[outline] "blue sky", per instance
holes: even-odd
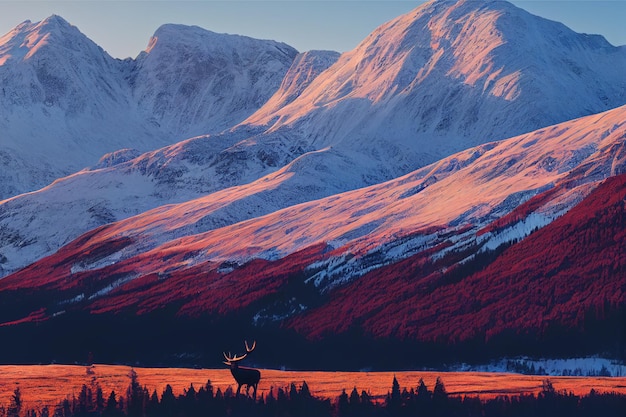
[[[75,26],[116,58],[135,57],[147,44],[150,37],[162,23],[177,23],[195,25],[220,33],[232,33],[285,42],[301,51],[316,49],[330,49],[342,52],[352,49],[377,26],[420,5],[424,1],[336,0],[166,0],[159,1],[137,0],[75,0],[69,1],[47,0],[0,0],[0,34],[4,34],[24,20],[38,21],[52,14],[59,14]],[[559,21],[579,32],[603,34],[613,45],[626,45],[626,0],[513,0],[514,4],[540,16]]]

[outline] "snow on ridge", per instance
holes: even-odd
[[[529,186],[535,188],[537,184],[548,184],[568,175],[530,164],[526,161],[560,153],[566,155],[573,149],[601,139],[592,132],[604,129],[594,123],[599,119],[609,118],[607,114],[587,118],[545,131],[507,140],[483,155],[473,163],[453,173],[409,198],[398,199],[405,189],[412,189],[417,185],[404,179],[349,192],[312,203],[308,203],[254,220],[221,229],[215,232],[216,237],[235,227],[240,232],[236,244],[253,247],[266,246],[289,252],[296,250],[302,245],[291,246],[288,242],[302,241],[312,245],[318,240],[329,242],[335,237],[346,236],[347,231],[354,231],[381,218],[375,229],[365,234],[358,234],[351,241],[351,251],[369,247],[370,242],[386,242],[392,237],[440,224],[464,211],[463,206],[474,206],[481,200],[493,208],[517,189],[522,190]],[[193,246],[200,243],[210,258],[213,231],[194,238]],[[296,231],[280,236],[263,225],[280,224],[282,228],[289,228],[291,224],[300,224]],[[602,148],[610,147],[623,133],[623,128],[600,141]],[[499,164],[508,159],[516,159],[515,163],[496,175],[493,171],[494,164]],[[582,197],[574,190],[569,201],[561,200],[569,207]],[[626,109],[621,108],[609,113],[611,119],[616,121]],[[219,252],[223,255],[231,243],[220,239]],[[319,224],[306,224],[303,217],[318,219]],[[543,138],[541,146],[526,146],[539,138]],[[595,159],[596,164],[613,164],[610,157],[601,162]],[[371,212],[366,209],[374,204],[379,204]],[[556,212],[552,217],[558,215],[559,206],[555,205]],[[367,213],[360,216],[352,216],[357,212]],[[182,243],[175,240],[172,244]],[[318,234],[316,230],[325,231]]]
[[[141,175],[129,176],[113,168],[82,172],[42,191],[51,197],[37,204],[39,192],[0,204],[0,227],[18,228],[20,235],[32,242],[26,249],[14,247],[10,240],[0,250],[8,260],[4,262],[5,274],[36,259],[60,241],[65,242],[99,224],[125,217],[129,219],[113,224],[108,230],[125,236],[137,235],[136,243],[124,256],[133,256],[138,251],[161,250],[169,247],[201,253],[194,262],[204,259],[246,259],[259,256],[281,256],[316,243],[338,241],[351,245],[354,253],[375,253],[377,246],[432,227],[441,227],[448,223],[455,229],[476,221],[488,214],[500,216],[514,208],[498,209],[512,194],[534,190],[568,177],[572,169],[585,165],[587,170],[610,175],[611,169],[600,168],[615,164],[610,153],[604,151],[620,141],[624,133],[623,115],[626,107],[598,115],[590,116],[511,139],[470,149],[392,181],[307,202],[317,191],[309,187],[324,173],[331,185],[334,178],[343,179],[350,169],[332,149],[303,155],[286,168],[267,175],[254,182],[210,193],[202,198],[191,190],[180,189],[178,203],[159,207],[140,215],[152,204],[154,208],[160,201],[171,201],[171,197],[159,197],[157,183]],[[34,213],[50,213],[51,206],[76,220],[62,231],[48,221],[44,225],[30,220]],[[125,197],[107,202],[98,198],[100,186],[118,193],[129,190]],[[82,183],[81,177],[89,178],[89,188],[80,192],[83,202],[72,203],[76,185]],[[577,150],[591,147],[597,150],[581,160]],[[140,191],[147,197],[136,201],[133,190]],[[37,234],[24,234],[30,228],[36,228]],[[325,166],[332,154],[337,161]],[[137,159],[122,164],[131,168]],[[245,254],[240,251],[241,246],[251,248]],[[469,209],[483,205],[482,212]],[[563,200],[564,207],[576,203]],[[467,241],[451,242],[462,246]],[[80,213],[88,207],[87,217]],[[551,160],[545,165],[536,161]],[[297,204],[283,209],[284,204]],[[463,222],[455,223],[462,216]]]
[[[480,252],[494,250],[503,244],[522,240],[533,232],[549,224],[566,213],[591,193],[598,184],[598,181],[590,181],[588,182],[555,196],[538,209],[528,214],[527,216],[502,230],[495,232],[489,232],[481,236],[476,241],[482,245]]]
[[[486,364],[479,365],[459,364],[454,365],[448,368],[449,371],[476,372],[509,372],[533,375],[562,376],[592,376],[621,377],[626,376],[626,364],[613,359],[594,356],[589,357],[571,358],[532,358],[526,357],[506,358]]]
[[[48,45],[52,40],[58,44],[54,46],[62,46],[63,38],[69,37],[82,44],[80,31],[74,26],[70,24],[60,16],[56,15],[51,16],[39,22],[34,23],[29,20],[24,21],[6,34],[0,38],[0,65],[4,65],[10,60],[15,61],[26,60],[34,56],[38,50]]]
[[[212,215],[211,210],[218,208],[221,217],[230,211],[235,217],[241,208],[235,202],[242,196],[250,196],[253,189],[261,197],[270,190],[277,190],[297,178],[291,173],[273,174],[250,185],[244,185],[194,201],[155,210],[115,224],[108,229],[109,233],[135,236],[134,241],[148,240],[157,243],[143,249],[156,256],[163,251],[196,252],[194,262],[236,259],[239,263],[257,257],[274,259],[318,243],[334,243],[336,257],[309,267],[317,285],[324,287],[335,285],[337,277],[351,279],[376,268],[441,244],[457,249],[469,245],[479,246],[482,242],[474,237],[487,217],[491,221],[511,211],[526,199],[510,197],[569,180],[570,171],[560,170],[559,166],[568,166],[576,150],[595,144],[598,150],[578,163],[598,172],[609,172],[603,169],[615,162],[607,150],[623,139],[625,125],[623,119],[626,106],[603,114],[591,116],[458,154],[408,175],[388,182],[335,195],[311,202],[305,202],[257,217],[198,233],[190,226]],[[580,185],[545,203],[527,219],[492,242],[494,246],[506,240],[521,236],[516,230],[531,223],[535,226],[545,224],[580,201],[598,183],[595,177],[580,180]],[[534,163],[552,157],[550,165]],[[605,136],[607,126],[620,126]],[[190,235],[172,234],[173,228]],[[462,215],[464,221],[458,224],[453,221]],[[476,206],[484,207],[479,211],[467,211]],[[508,210],[503,210],[503,201],[508,201]],[[208,202],[219,204],[209,210]],[[438,177],[437,181],[430,181],[434,172]],[[472,161],[466,164],[458,163],[468,158]],[[142,225],[150,225],[145,231]]]
[[[342,54],[337,61],[309,83],[293,101],[286,100],[282,106],[270,106],[272,100],[280,101],[277,94],[268,103],[244,122],[268,127],[269,131],[302,138],[314,147],[329,146],[355,160],[361,159],[373,163],[363,168],[363,185],[369,185],[400,176],[452,154],[487,141],[502,139],[574,118],[606,110],[625,103],[626,83],[621,75],[626,67],[626,55],[604,43],[573,32],[561,24],[536,17],[505,2],[459,2],[430,2],[377,28],[352,51]]]
[[[520,241],[534,231],[547,225],[562,215],[567,211],[565,209],[563,212],[550,215],[535,213],[531,213],[526,217],[513,225],[497,233],[489,232],[489,236],[484,235],[481,240],[486,240],[480,250],[481,252],[495,250],[502,244],[515,241]]]
[[[498,107],[510,106],[522,96],[532,97],[533,106],[517,109],[529,120],[514,132],[510,130],[497,134],[497,129],[486,135],[493,139],[503,139],[502,133],[511,136],[589,113],[593,106],[599,112],[623,104],[626,86],[620,74],[626,64],[626,57],[611,47],[585,35],[577,34],[561,24],[534,16],[506,2],[429,2],[377,28],[355,49],[342,55],[337,62],[303,91],[300,97],[274,114],[258,113],[247,120],[252,123],[267,124],[279,117],[279,124],[274,127],[297,124],[298,120],[312,117],[312,112],[336,106],[340,103],[360,100],[397,106],[395,110],[405,116],[401,105],[387,100],[405,101],[394,96],[412,94],[415,89],[436,89],[440,96],[455,95],[455,90],[470,85],[480,92],[481,99],[469,100],[462,108],[452,109],[447,113],[466,115],[469,119],[466,127],[458,126],[460,136],[466,136],[475,119],[489,118],[489,113],[498,113]],[[445,114],[430,114],[434,103],[422,99],[420,106],[427,110],[420,114],[412,114],[415,123],[422,121],[425,131],[455,123]],[[583,111],[566,109],[548,97],[572,98],[571,104],[586,100],[587,104]],[[488,111],[481,112],[475,103],[486,102],[486,95],[505,99]],[[444,81],[459,83],[450,89]],[[361,115],[362,123],[366,123],[370,115]],[[447,107],[458,107],[452,99]],[[598,79],[597,73],[607,77]],[[612,89],[618,94],[607,94]],[[393,121],[400,123],[401,117]]]
[[[118,279],[105,287],[89,295],[87,299],[90,300],[101,297],[107,294],[116,288],[126,283],[131,281],[136,278],[138,274],[130,274]]]
[[[237,49],[245,45],[246,48],[257,46],[265,47],[266,44],[271,44],[284,49],[286,53],[292,54],[293,48],[282,42],[259,39],[237,34],[219,33],[194,25],[189,25],[168,23],[160,26],[154,33],[145,52],[150,53],[153,47],[158,43],[167,43],[169,48],[183,45],[194,44],[207,50],[216,50],[229,51],[232,49]],[[198,39],[202,39],[202,42],[197,43]]]
[[[297,99],[302,93],[320,74],[326,70],[339,59],[340,54],[333,51],[319,51],[315,50],[298,54],[284,78],[279,89],[274,94],[262,107],[242,123],[245,124],[254,124],[256,120],[262,115],[271,116],[283,107]]]
[[[508,134],[530,128],[528,111],[554,116],[553,112],[538,108],[533,87],[525,100],[506,100],[505,88],[521,86],[493,64],[489,72],[475,76],[468,56],[444,55],[450,51],[464,52],[444,42],[470,43],[474,52],[480,52],[485,39],[475,35],[493,27],[495,17],[501,18],[500,3],[472,10],[472,2],[455,4],[436,2],[398,18],[374,31],[361,45],[324,70],[334,59],[331,53],[317,76],[307,77],[301,94],[275,114],[251,116],[246,123],[219,134],[192,139],[127,160],[131,155],[120,155],[95,171],[78,173],[57,182],[51,187],[0,208],[0,218],[18,205],[25,215],[13,219],[31,247],[25,256],[6,241],[2,247],[12,267],[33,258],[35,253],[49,253],[67,241],[97,225],[123,219],[160,206],[193,200],[231,186],[238,190],[237,200],[222,196],[224,205],[201,221],[184,213],[182,219],[196,219],[181,227],[181,233],[202,233],[270,214],[288,206],[395,178],[475,143],[498,138],[484,132],[495,126]],[[391,239],[389,229],[401,237],[417,228],[409,222],[412,201],[420,205],[414,209],[425,214],[416,224],[431,228],[464,216],[469,221],[482,215],[460,200],[458,213],[444,206],[442,219],[423,202],[446,184],[472,202],[473,193],[450,184],[450,175],[483,160],[482,177],[473,179],[480,185],[501,177],[502,185],[485,191],[486,200],[480,207],[487,213],[499,199],[508,196],[506,187],[533,189],[567,171],[566,158],[556,146],[536,173],[515,154],[502,159],[497,148],[483,147],[474,159],[458,155],[456,162],[446,158],[450,171],[428,174],[420,169],[423,180],[413,177],[395,194],[386,182],[384,199],[398,198],[403,211],[388,210],[381,218],[362,220],[381,212],[382,207],[347,219],[337,232],[319,232],[309,225],[290,224],[301,238],[257,246],[271,257],[312,242],[337,239],[353,243],[355,236],[366,253],[373,238]],[[158,41],[134,63],[125,63],[123,72],[140,102],[134,115],[151,109],[166,114],[174,100],[161,100],[148,89],[159,73],[170,77],[178,73],[151,60],[161,52],[171,61],[176,61]],[[515,45],[503,44],[495,51],[488,48],[478,58],[481,63],[507,63],[510,59],[514,75],[523,57],[515,56]],[[610,101],[623,83],[611,86],[611,80],[623,67],[621,54],[614,54],[615,66],[597,73],[587,95],[594,98],[598,84],[606,85]],[[75,221],[65,230],[35,229],[25,221],[27,215],[46,217],[62,223],[69,212]],[[546,90],[548,110],[555,103],[574,112],[589,111],[586,101],[561,99],[564,90]],[[175,129],[195,113],[186,111],[166,117],[152,117],[147,121],[156,129]],[[555,67],[539,66],[549,77],[568,69],[567,81],[586,85],[588,79],[576,79],[576,66],[556,60]],[[596,52],[573,57],[591,65],[604,59]],[[165,234],[158,221],[154,229],[159,243],[181,236]],[[521,176],[523,181],[513,186],[510,178],[525,170],[537,178]],[[194,100],[194,87],[179,97],[184,105]],[[187,54],[190,62],[202,69],[204,62],[197,54]],[[547,38],[562,34],[565,41],[571,33],[559,33],[551,23]],[[526,23],[534,18],[511,9],[512,13]],[[129,77],[133,71],[146,71],[151,77]],[[466,26],[473,29],[464,39],[457,39]],[[458,19],[450,29],[443,24],[452,16]],[[172,98],[180,91],[160,91]],[[357,193],[351,196],[362,199],[372,198]],[[496,120],[490,117],[499,111],[504,112]],[[557,134],[550,128],[544,129],[546,135]],[[456,77],[446,76],[453,67]]]
[[[155,42],[150,53],[144,52],[136,59],[116,60],[61,17],[53,16],[40,22],[24,22],[0,39],[0,79],[5,80],[0,98],[0,109],[4,117],[0,124],[4,133],[0,156],[8,170],[0,172],[0,199],[43,187],[55,180],[94,164],[102,155],[125,148],[133,148],[146,152],[200,134],[218,132],[239,123],[262,105],[276,91],[298,51],[285,44],[231,35],[210,34],[207,30],[176,25],[161,30],[161,42]],[[170,40],[170,48],[162,47]],[[208,72],[212,64],[217,70]],[[208,35],[212,42],[205,42]]]
[[[218,132],[236,125],[264,104],[277,89],[297,54],[295,49],[283,43],[256,39],[237,35],[219,34],[194,26],[166,24],[157,29],[146,50],[139,55],[134,63],[134,70],[129,76],[133,97],[137,101],[140,111],[151,117],[163,128],[192,137],[198,135]]]
[[[315,262],[308,266],[305,271],[312,275],[305,282],[311,282],[323,292],[329,291],[334,288],[358,278],[376,269],[411,256],[432,247],[441,240],[438,233],[425,233],[390,241],[374,248],[364,255],[356,257],[349,249],[340,255]],[[345,241],[343,245],[338,245],[334,242],[329,242],[330,246],[345,246],[349,248],[351,242]]]

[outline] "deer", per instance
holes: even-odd
[[[249,389],[253,386],[253,398],[256,399],[257,387],[261,377],[260,371],[256,369],[244,367],[239,367],[239,362],[246,358],[256,347],[256,341],[253,342],[252,347],[249,347],[247,341],[245,341],[246,353],[240,356],[235,355],[231,357],[230,352],[228,355],[224,352],[225,361],[223,363],[230,367],[231,372],[238,385],[236,396],[238,397],[242,386],[246,385],[246,396],[249,396]]]

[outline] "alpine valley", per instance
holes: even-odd
[[[511,356],[564,357],[597,355],[626,360],[626,47],[613,46],[600,36],[576,33],[559,23],[534,16],[504,1],[433,0],[377,28],[351,52],[297,51],[282,43],[218,34],[195,27],[168,24],[158,29],[137,59],[115,60],[58,15],[38,23],[24,22],[0,39],[0,165],[0,335],[4,362],[81,361],[91,352],[101,362],[216,366],[224,347],[255,339],[263,348],[254,353],[258,365],[315,369],[412,368],[464,361],[477,363]]]

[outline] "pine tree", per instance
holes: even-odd
[[[349,397],[349,401],[350,405],[353,409],[357,408],[360,404],[360,397],[356,388],[357,387],[354,387]]]
[[[106,402],[106,404],[104,410],[103,415],[109,417],[118,415],[118,404],[117,397],[115,391],[111,391],[111,392]]]
[[[105,401],[103,391],[101,387],[97,383],[96,388],[96,394],[95,403],[96,411],[100,413],[103,411],[105,405]]]
[[[146,406],[146,415],[149,416],[153,416],[158,415],[159,411],[160,404],[156,388],[150,396]]]
[[[93,406],[92,401],[92,394],[90,389],[83,383],[81,390],[79,394],[77,407],[75,410],[75,412],[81,415],[85,415],[92,411]]]
[[[298,393],[297,387],[296,386],[293,382],[290,384],[289,397],[292,400],[297,400],[299,396]]]
[[[211,382],[210,379],[209,379],[205,385],[205,387],[206,395],[207,395],[209,399],[213,399],[214,395],[214,390]]]
[[[9,405],[7,411],[7,417],[19,417],[22,408],[23,402],[21,395],[20,387],[16,387],[11,397]]]
[[[184,395],[188,401],[195,401],[196,397],[196,393],[197,394],[194,386],[193,385],[191,382],[190,387],[187,391],[186,389]]]
[[[401,395],[400,386],[395,375],[394,376],[392,384],[392,389],[390,394],[388,394],[386,403],[387,409],[392,415],[397,414],[400,409],[402,404],[402,400]]]
[[[179,398],[179,403],[181,403],[183,411],[186,416],[192,416],[198,407],[196,402],[197,398],[197,393],[192,383],[188,389],[184,390],[183,394]]]
[[[373,404],[371,398],[371,397],[364,389],[361,393],[360,403],[363,405],[368,406],[374,405]]]
[[[433,399],[441,400],[442,399],[447,399],[448,395],[445,386],[440,378],[441,377],[437,377],[435,385],[433,392]]]
[[[337,405],[338,416],[345,416],[349,414],[349,409],[350,411],[348,396],[345,390],[343,388],[342,392],[338,398]]]
[[[300,396],[304,398],[311,398],[312,396],[310,390],[306,381],[303,381],[303,383],[300,390]]]
[[[215,395],[215,399],[219,401],[222,401],[224,398],[224,396],[221,390],[222,389],[218,387],[218,388]]]
[[[143,417],[145,409],[145,404],[147,400],[144,390],[139,383],[137,374],[135,370],[131,369],[129,376],[131,381],[127,390],[127,397],[126,395],[127,403],[127,413],[129,417]]]
[[[422,378],[420,378],[416,394],[414,403],[412,407],[415,411],[416,414],[430,414],[431,397],[431,393],[428,389]]]
[[[439,415],[448,415],[450,402],[448,400],[448,395],[446,389],[442,380],[438,377],[436,381],[432,396],[432,403],[433,411]]]
[[[61,409],[62,414],[60,415],[68,417],[71,416],[72,412],[72,408],[69,399],[68,400],[67,398],[62,401]]]
[[[166,416],[170,416],[174,415],[175,411],[176,403],[176,399],[172,389],[171,385],[167,384],[162,394],[161,399],[160,408],[162,411],[162,415]]]

